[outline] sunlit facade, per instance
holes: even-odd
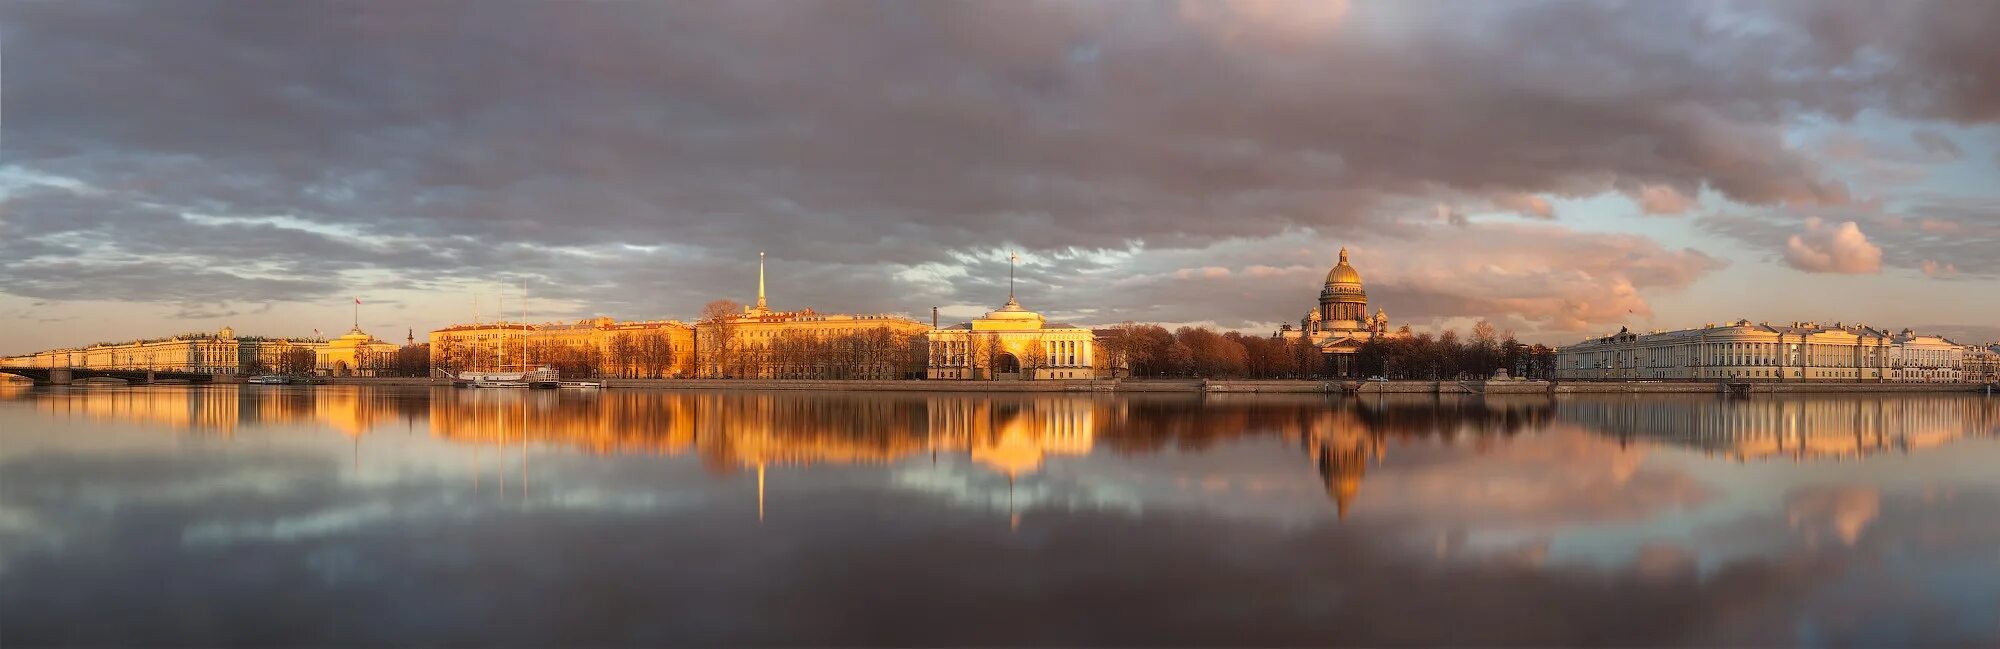
[[[595,349],[602,360],[601,369],[607,374],[619,376],[651,376],[655,368],[662,377],[688,377],[694,366],[693,328],[677,320],[619,321],[604,316],[567,323],[529,324],[502,322],[454,325],[429,332],[431,365],[454,371],[519,370],[550,361],[536,354],[549,355],[550,346]]]
[[[317,354],[329,344],[322,340],[288,338],[238,337],[232,327],[225,327],[215,333],[188,333],[165,338],[116,343],[100,343],[84,347],[52,350],[25,355],[0,358],[0,365],[19,367],[105,369],[189,372],[225,376],[273,371],[283,365],[285,353],[298,349],[308,350]]]
[[[1041,314],[1025,309],[1011,296],[1005,305],[972,321],[928,332],[927,378],[949,380],[1023,379],[1028,380],[1072,380],[1097,378],[1100,372],[1096,362],[1095,335],[1088,329],[1065,324],[1047,322]]]
[[[1373,315],[1368,314],[1367,296],[1360,274],[1349,262],[1348,251],[1344,247],[1339,250],[1338,262],[1328,273],[1322,286],[1317,305],[1300,319],[1297,330],[1287,323],[1276,335],[1285,340],[1305,340],[1319,349],[1327,361],[1327,368],[1339,377],[1354,374],[1354,356],[1367,341],[1398,334],[1389,330],[1389,321],[1385,310],[1378,308]]]
[[[1627,331],[1563,347],[1557,351],[1557,378],[1572,380],[1692,380],[1858,382],[1957,382],[1963,348],[1942,337],[1918,335],[1908,330],[1895,334],[1862,325],[1795,323],[1785,325],[1740,321],[1725,325],[1641,334]]]
[[[321,374],[331,376],[376,376],[386,371],[392,366],[398,346],[378,339],[356,327],[316,349],[315,370]]]
[[[826,378],[899,379],[916,364],[914,355],[921,352],[921,337],[930,326],[905,317],[885,314],[823,314],[807,308],[791,311],[771,310],[766,297],[763,262],[760,254],[758,292],[754,305],[745,307],[742,313],[726,317],[706,319],[695,326],[696,356],[701,378],[821,379]]]

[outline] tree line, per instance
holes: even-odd
[[[1303,337],[1285,338],[1216,331],[1207,327],[1182,327],[1171,331],[1159,325],[1127,323],[1097,331],[1098,355],[1115,367],[1122,363],[1135,377],[1298,379],[1343,378],[1316,346]],[[1492,377],[1502,367],[1512,376],[1527,378],[1552,378],[1556,351],[1544,345],[1521,344],[1511,332],[1500,333],[1489,323],[1481,320],[1468,338],[1451,329],[1440,333],[1413,332],[1406,326],[1390,336],[1371,339],[1358,346],[1345,377],[1382,377],[1392,379],[1431,380]]]
[[[1503,369],[1516,378],[1553,379],[1556,360],[1556,350],[1543,344],[1527,345],[1519,342],[1511,331],[1500,333],[1489,322],[1481,321],[1474,326],[1470,336],[1462,338],[1456,330],[1445,330],[1434,336],[1428,332],[1410,334],[1406,326],[1402,331],[1403,335],[1371,340],[1359,347],[1354,359],[1358,375],[1414,380],[1487,379]]]

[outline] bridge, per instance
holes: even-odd
[[[164,380],[180,380],[192,383],[209,383],[215,380],[215,375],[197,372],[130,369],[94,368],[0,367],[0,373],[11,374],[31,379],[37,385],[67,385],[73,382],[94,378],[113,378],[122,379],[134,384],[150,384]]]

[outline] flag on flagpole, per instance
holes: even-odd
[[[357,306],[358,305],[362,304],[362,301],[357,297],[354,298],[354,302]]]

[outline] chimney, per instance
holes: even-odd
[[[933,306],[932,313],[932,327],[934,330],[938,328],[939,320],[939,309],[937,306]]]

